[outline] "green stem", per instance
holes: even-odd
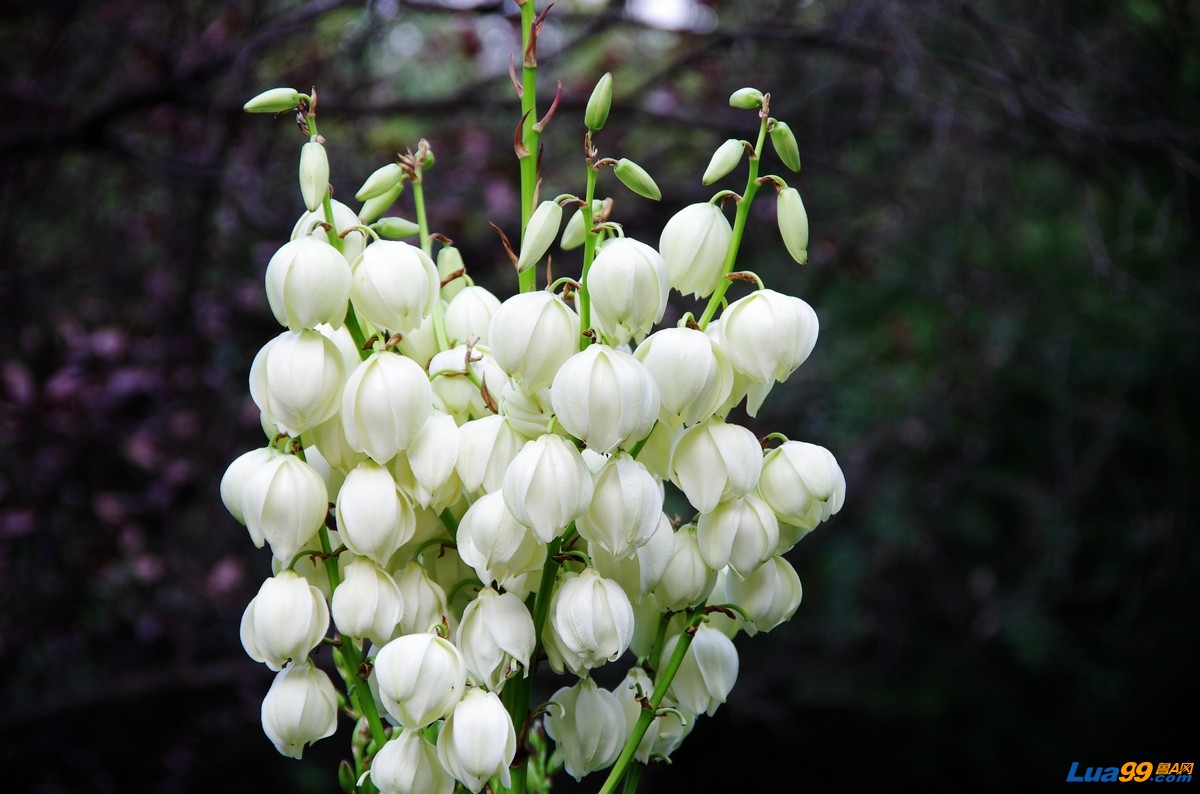
[[[537,121],[537,67],[533,28],[536,12],[534,0],[526,0],[520,7],[522,34],[522,75],[521,106],[523,117],[522,142],[526,152],[520,159],[521,199],[521,234],[523,239],[534,208],[537,189],[538,171],[538,151],[540,134],[534,127]],[[531,267],[519,274],[519,287],[521,292],[528,292],[536,288],[536,269]]]
[[[358,673],[363,661],[363,656],[355,641],[351,638],[343,637],[342,652],[347,664],[346,677],[347,690],[357,710],[367,719],[377,751],[388,739],[368,684]]]
[[[594,221],[592,207],[597,179],[597,172],[590,162],[586,165],[586,190],[582,210],[585,227],[584,250],[578,302],[581,328],[580,351],[586,349],[591,342],[586,333],[590,328],[590,295],[587,285],[588,271],[594,259],[598,239],[598,235],[592,231]]]
[[[757,181],[761,159],[761,155],[767,134],[768,118],[764,113],[762,116],[759,133],[753,155],[750,159],[748,179],[741,201],[738,201],[730,246],[724,264],[721,277],[698,323],[699,329],[704,330],[715,314],[731,284],[724,276],[732,272],[737,259],[752,201],[760,186]]]
[[[418,177],[411,180],[412,189],[422,251],[432,259],[432,238],[430,237],[423,189],[423,178],[418,170]],[[435,299],[432,311],[435,335],[439,350],[446,350],[450,347],[445,326],[444,311],[440,295]]]
[[[642,773],[645,767],[639,763],[635,763],[629,767],[625,775],[624,781],[623,794],[635,794],[639,784]]]

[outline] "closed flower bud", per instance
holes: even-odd
[[[719,343],[728,355],[734,368],[756,382],[784,381],[806,360],[816,343],[819,330],[818,318],[810,305],[798,298],[768,289],[761,289],[734,302],[723,312],[719,329]]]
[[[382,237],[389,240],[401,240],[418,235],[421,229],[417,223],[398,216],[387,216],[379,219],[370,224],[370,228]]]
[[[328,509],[328,496],[325,484],[319,473],[305,462],[292,455],[281,455],[256,469],[244,485],[242,504],[243,517],[252,537],[263,537],[277,559],[288,562],[312,539],[324,524]]]
[[[822,446],[798,441],[788,441],[767,453],[763,463],[763,470],[759,485],[759,493],[783,523],[795,526],[803,530],[795,540],[840,510],[844,501],[846,484],[844,474],[831,452]]]
[[[609,767],[618,758],[629,731],[620,700],[614,693],[598,688],[589,676],[581,680],[574,686],[561,688],[551,696],[545,721],[546,732],[557,745],[557,750],[563,756],[565,770],[578,781],[588,774]]]
[[[551,401],[559,421],[568,432],[586,442],[593,451],[606,453],[627,442],[635,443],[649,433],[659,414],[660,405],[657,386],[647,369],[631,355],[597,343],[574,355],[564,363],[555,376],[551,390]]]
[[[356,556],[345,565],[342,582],[335,590],[332,598],[331,613],[334,623],[341,634],[348,637],[366,638],[376,645],[382,645],[391,639],[399,618],[400,610],[400,590],[390,575],[370,560]]]
[[[563,649],[577,656],[583,669],[595,668],[620,657],[629,646],[633,636],[634,622],[632,606],[627,595],[618,583],[603,578],[594,568],[587,568],[581,574],[563,577],[550,605],[550,620],[557,638]]]
[[[581,536],[591,544],[598,546],[615,557],[628,558],[656,532],[662,517],[663,491],[660,483],[638,462],[625,453],[613,456],[595,477],[593,497],[586,512],[577,519],[577,528]]]
[[[718,573],[706,564],[700,551],[695,525],[688,524],[674,532],[674,552],[653,593],[658,604],[663,610],[679,611],[703,603],[715,586]]]
[[[342,358],[334,343],[317,331],[306,329],[298,332],[286,331],[265,344],[252,362],[249,381],[251,397],[269,422],[278,426],[281,431],[295,437],[332,416],[338,410],[338,399],[347,375]]]
[[[803,592],[800,580],[795,570],[783,557],[775,556],[742,580],[732,576],[727,577],[725,583],[727,600],[741,608],[751,620],[742,623],[748,635],[752,636],[760,631],[767,632],[791,618],[801,603]]]
[[[315,211],[321,206],[329,187],[330,168],[326,151],[323,145],[316,141],[309,141],[302,146],[299,164],[299,185],[304,204],[309,211]]]
[[[283,454],[273,447],[263,447],[244,453],[229,464],[220,483],[220,494],[225,507],[239,523],[245,524],[242,505],[246,484],[256,472],[276,458]],[[252,532],[251,537],[256,547],[262,548],[264,541],[263,537]]]
[[[462,652],[469,675],[480,685],[485,685],[491,692],[499,692],[508,678],[523,669],[528,676],[529,662],[536,644],[535,630],[532,617],[520,597],[512,593],[501,594],[490,587],[485,587],[465,610],[457,630],[456,641]]]
[[[494,775],[506,789],[511,786],[510,766],[516,754],[516,736],[512,720],[497,694],[475,688],[468,691],[455,707],[439,731],[437,746],[438,757],[443,767],[468,789],[477,794]]]
[[[780,536],[778,521],[771,508],[752,492],[743,498],[719,503],[712,512],[701,514],[697,523],[697,536],[701,553],[709,567],[718,570],[728,565],[737,577],[746,577],[774,555]]]
[[[636,548],[635,553],[629,557],[616,557],[597,545],[589,543],[588,552],[598,572],[604,577],[617,582],[625,591],[632,603],[640,603],[657,586],[674,554],[675,546],[673,527],[665,514],[660,514],[656,528],[647,541]]]
[[[449,611],[445,589],[433,579],[421,564],[414,560],[408,562],[392,575],[401,592],[401,610],[396,631],[397,635],[410,634],[419,634],[427,631],[433,625],[445,622],[449,628],[453,628],[453,616]]]
[[[308,656],[324,637],[329,625],[330,612],[322,593],[294,571],[285,570],[264,582],[243,613],[240,630],[242,645],[250,657],[276,671],[281,670],[290,660],[294,665],[304,663]]]
[[[456,343],[489,345],[488,334],[492,317],[500,306],[500,300],[486,288],[472,285],[462,288],[447,305],[445,313],[445,327],[452,344]]]
[[[503,477],[502,490],[504,501],[512,515],[523,524],[532,528],[539,539],[547,543],[562,533],[568,524],[584,513],[590,503],[593,492],[592,478],[577,449],[572,443],[558,435],[547,434],[526,443],[512,461]]]
[[[334,240],[340,239],[342,255],[348,263],[353,263],[365,247],[366,239],[362,233],[351,233],[339,238],[340,233],[364,222],[351,208],[335,199],[331,199],[334,229],[327,232],[323,225],[326,220],[323,207],[319,207],[314,211],[305,211],[298,219],[293,228],[290,239],[294,241],[311,235],[324,242],[333,244]]]
[[[667,268],[671,287],[684,294],[691,294],[697,298],[706,298],[715,290],[721,278],[732,237],[732,228],[720,208],[708,201],[687,206],[674,215],[664,227],[660,237],[659,248]]]
[[[549,200],[541,202],[532,214],[528,222],[522,240],[517,265],[518,271],[524,271],[537,264],[558,235],[562,216],[562,208],[556,201]]]
[[[468,280],[461,277],[455,278],[447,283],[446,280],[453,274],[460,271],[465,271],[465,265],[460,249],[446,244],[438,253],[436,264],[439,278],[445,285],[441,289],[441,295],[444,301],[450,301],[469,284]]]
[[[336,730],[337,710],[337,693],[327,675],[307,661],[287,667],[277,674],[262,704],[261,719],[264,732],[281,755],[300,760],[305,746],[333,734]]]
[[[765,95],[760,91],[754,88],[748,87],[744,87],[732,93],[729,99],[729,103],[731,107],[741,109],[755,109],[761,106]]]
[[[504,371],[521,382],[526,392],[534,392],[549,387],[559,367],[579,349],[580,317],[557,296],[545,290],[515,294],[503,302],[494,314],[489,329],[490,346],[496,361]]]
[[[730,173],[739,163],[745,152],[745,146],[740,139],[728,139],[718,147],[712,156],[708,165],[702,177],[702,184],[709,185]]]
[[[606,242],[598,253],[587,274],[586,283],[591,298],[592,316],[596,326],[606,338],[616,345],[624,344],[634,338],[641,338],[663,317],[669,292],[669,276],[663,257],[652,247],[631,238],[618,238]]]
[[[659,712],[654,718],[638,746],[634,757],[641,763],[647,764],[653,759],[666,759],[682,742],[690,732],[695,723],[695,714],[683,714],[675,703],[668,698],[664,698]],[[614,692],[621,703],[628,729],[630,733],[641,717],[643,698],[648,697],[654,688],[654,683],[644,669],[632,666]]]
[[[385,193],[366,200],[360,209],[358,215],[364,224],[370,224],[392,208],[396,201],[403,192],[405,183],[401,180]]]
[[[376,170],[368,177],[355,195],[355,199],[360,202],[383,195],[391,190],[405,178],[405,174],[401,166],[397,163],[389,163]]]
[[[370,244],[353,264],[351,272],[351,299],[359,315],[377,328],[406,333],[416,329],[432,310],[434,301],[438,299],[439,279],[433,260],[419,248],[401,241],[382,240]]]
[[[613,167],[614,173],[625,186],[635,193],[649,199],[657,201],[661,199],[661,191],[646,170],[636,163],[626,158],[622,158]]]
[[[782,238],[789,253],[796,262],[804,265],[808,259],[809,226],[808,217],[799,193],[793,188],[785,188],[777,195],[777,222]]]
[[[335,329],[340,327],[345,317],[350,293],[350,271],[345,259],[334,247],[313,236],[307,236],[284,244],[272,257],[268,264],[265,279],[266,293],[270,307],[278,322],[296,332],[326,322]]]
[[[384,463],[409,446],[432,412],[432,390],[425,371],[410,358],[384,351],[373,353],[349,375],[342,395],[341,414],[346,437],[352,449],[364,452],[375,462]]]
[[[419,731],[403,731],[393,737],[378,750],[370,764],[370,779],[381,794],[453,794],[455,786],[454,778],[443,768],[438,760],[436,747]]]
[[[584,244],[588,230],[585,224],[585,218],[582,207],[578,207],[568,220],[560,239],[560,247],[564,250],[571,250]],[[596,218],[603,208],[603,201],[595,198],[592,203],[592,218]]]
[[[413,507],[401,492],[387,467],[367,459],[347,475],[337,497],[335,513],[340,533],[347,548],[356,555],[367,557],[380,565],[386,565],[395,551],[415,534],[415,517]]]
[[[611,73],[606,72],[598,81],[586,105],[584,117],[585,124],[590,131],[594,132],[599,130],[604,126],[610,110],[612,98],[612,77]]]
[[[684,709],[696,714],[704,713],[711,717],[720,705],[724,703],[736,681],[739,670],[738,654],[731,639],[715,628],[703,624],[698,627],[691,644],[668,690],[670,696]],[[663,648],[663,659],[669,659],[679,639],[679,634],[668,639]]]
[[[733,369],[725,355],[704,332],[688,328],[664,328],[647,337],[634,352],[634,357],[644,365],[657,385],[661,401],[660,420],[672,427],[695,424],[711,417],[729,396],[733,383]]]
[[[380,700],[386,711],[406,729],[419,730],[450,714],[465,692],[466,668],[459,650],[449,641],[430,633],[406,634],[390,641],[379,650],[374,661],[374,674],[378,684]]]
[[[540,542],[532,530],[519,522],[506,507],[502,493],[492,493],[482,496],[472,504],[460,521],[456,538],[460,556],[464,562],[472,567],[480,580],[486,584],[496,583],[507,591],[522,596],[529,592],[528,580],[531,574],[540,573],[546,558],[546,546]]]
[[[296,109],[300,101],[300,94],[296,89],[288,87],[280,87],[266,90],[245,103],[243,107],[244,111],[254,113],[282,113]]]
[[[527,441],[509,423],[504,416],[492,415],[467,422],[460,426],[460,448],[456,468],[465,490],[469,493],[499,491],[509,465]]]
[[[770,135],[773,147],[782,162],[793,172],[798,172],[801,167],[798,145],[794,134],[789,126],[785,122],[776,121],[770,131]]]
[[[762,448],[754,434],[744,427],[714,418],[685,429],[676,440],[671,459],[671,479],[684,493],[690,503],[701,513],[711,512],[718,503],[743,496],[756,485],[762,466]]]

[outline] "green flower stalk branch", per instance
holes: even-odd
[[[240,637],[247,654],[276,673],[262,704],[263,732],[282,754],[299,759],[308,745],[334,734],[340,711],[355,720],[350,757],[337,770],[343,791],[418,794],[549,792],[561,773],[579,779],[608,769],[603,792],[636,792],[647,765],[669,758],[695,726],[724,703],[738,678],[737,639],[772,630],[791,618],[802,600],[799,577],[783,555],[843,506],[846,479],[829,449],[772,433],[764,440],[730,416],[741,405],[752,417],[772,389],[804,363],[817,341],[817,313],[802,299],[766,288],[754,274],[733,270],[758,187],[769,181],[777,188],[777,230],[788,256],[807,261],[808,221],[798,192],[775,175],[759,176],[767,136],[784,167],[799,170],[799,148],[789,126],[769,116],[769,95],[748,87],[732,93],[730,104],[759,113],[757,143],[730,140],[718,146],[700,181],[708,185],[731,173],[748,153],[748,178],[731,226],[720,202],[730,191],[676,212],[651,246],[619,215],[663,194],[646,169],[627,158],[600,157],[592,142],[609,117],[614,79],[599,78],[585,109],[585,193],[538,201],[540,138],[559,101],[536,120],[537,37],[548,11],[521,4],[522,73],[513,72],[523,116],[513,139],[520,164],[522,234],[518,252],[502,241],[519,274],[517,293],[503,300],[471,280],[459,249],[431,229],[425,190],[433,156],[426,140],[368,175],[357,193],[358,211],[334,200],[329,165],[316,119],[316,95],[272,88],[247,103],[248,112],[295,113],[305,141],[299,154],[300,221],[268,263],[264,279],[268,305],[284,330],[262,346],[249,369],[249,392],[261,414],[265,442],[231,462],[221,482],[222,501],[256,546],[271,549],[271,572],[243,614]],[[709,301],[700,319],[660,328],[673,292]],[[609,167],[631,197],[596,199],[599,169]],[[666,515],[667,482],[690,504],[686,524]],[[625,662],[625,678],[610,690],[599,686],[593,671]],[[388,214],[407,184],[411,186],[416,221]],[[552,256],[560,277],[538,291],[536,270]],[[547,702],[534,706],[535,680],[561,684]],[[320,665],[329,647],[344,695]],[[749,295],[729,301],[736,281],[751,282]],[[563,229],[563,206],[575,208]]]

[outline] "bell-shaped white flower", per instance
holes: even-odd
[[[439,279],[434,261],[418,247],[399,241],[379,240],[368,245],[351,267],[351,300],[358,314],[377,328],[406,334],[417,328],[433,308],[434,301],[438,299]]]
[[[695,723],[695,713],[684,713],[676,703],[665,697],[658,712],[650,724],[635,753],[636,760],[645,765],[655,758],[666,759],[682,742],[690,732]],[[643,708],[643,699],[648,698],[654,689],[654,683],[644,669],[635,666],[630,668],[625,678],[613,692],[618,698],[623,710],[628,730],[630,733],[640,718]]]
[[[644,339],[633,354],[649,371],[658,388],[661,405],[660,419],[672,427],[694,424],[713,416],[728,397],[733,385],[733,369],[725,355],[704,332],[691,328],[663,328]]]
[[[528,676],[529,662],[536,644],[535,628],[532,617],[520,597],[511,593],[502,594],[486,586],[467,607],[457,628],[456,643],[461,649],[468,672],[472,679],[494,692],[499,692],[508,678],[523,669]]]
[[[520,381],[525,391],[534,392],[549,387],[559,367],[579,349],[580,317],[555,294],[542,290],[517,294],[505,300],[493,315],[488,334],[491,351],[497,363],[506,373]]]
[[[407,730],[401,732],[383,745],[371,760],[370,779],[381,794],[454,794],[455,780],[438,762],[436,747],[419,731]]]
[[[797,441],[788,441],[767,453],[763,463],[763,469],[759,484],[759,493],[777,515],[780,521],[803,530],[795,540],[840,510],[844,502],[846,485],[844,474],[831,452],[820,445]]]
[[[560,534],[570,522],[582,515],[590,503],[593,492],[592,478],[577,448],[569,441],[558,435],[546,434],[533,441],[527,442],[512,461],[503,477],[502,490],[504,501],[510,512],[522,523],[532,528],[540,540],[547,543]]]
[[[389,468],[367,459],[347,475],[337,498],[335,514],[343,542],[353,553],[370,559],[382,566],[387,564],[394,553],[414,535],[416,527],[414,510],[407,498],[398,488]]]
[[[276,671],[282,669],[289,661],[301,664],[325,636],[329,626],[330,612],[322,593],[294,571],[285,570],[266,580],[244,611],[240,629],[242,645],[250,657]]]
[[[817,342],[819,324],[816,314],[809,304],[799,298],[767,289],[761,289],[732,303],[722,314],[719,330],[721,345],[735,368],[756,382],[785,381],[807,358]]]
[[[648,434],[659,414],[659,399],[657,386],[647,369],[631,355],[597,343],[574,355],[563,364],[554,378],[551,390],[551,402],[559,421],[568,432],[585,441],[590,449],[599,452],[608,452],[625,442],[635,443]]]
[[[685,709],[696,714],[703,713],[712,716],[720,705],[724,703],[736,681],[739,670],[739,658],[732,640],[720,631],[710,626],[702,624],[698,628],[668,691],[669,696]],[[669,660],[681,636],[677,634],[667,639],[663,649],[663,658]]]
[[[342,358],[335,345],[318,331],[306,329],[298,332],[285,331],[267,343],[254,358],[251,366],[249,382],[251,397],[267,419],[289,435],[295,437],[332,416],[338,410],[338,400],[347,375]]]
[[[655,530],[644,544],[637,547],[634,554],[628,557],[617,557],[595,544],[589,543],[588,552],[598,572],[604,577],[620,584],[633,603],[641,602],[659,583],[675,552],[674,530],[666,514],[660,514]]]
[[[588,568],[579,574],[564,577],[552,598],[549,617],[555,633],[563,649],[578,656],[584,669],[590,669],[615,660],[628,648],[633,636],[634,623],[632,606],[623,589],[615,582],[604,578],[593,568]]]
[[[342,581],[333,594],[331,608],[332,618],[339,632],[344,636],[370,639],[375,645],[382,645],[391,639],[400,615],[400,590],[390,575],[368,558],[356,557],[345,564]]]
[[[417,634],[427,631],[432,625],[445,624],[448,629],[453,627],[445,590],[434,580],[420,563],[414,560],[408,562],[392,575],[399,588],[401,608],[396,630],[396,634]]]
[[[379,649],[374,661],[373,673],[377,681],[381,703],[389,714],[407,729],[419,730],[450,714],[465,692],[466,668],[460,652],[451,642],[432,633],[415,633],[397,637]]]
[[[331,467],[345,473],[351,470],[366,458],[365,454],[351,448],[346,437],[340,412],[325,421],[315,426],[305,436],[306,441],[311,440],[320,451],[321,455]],[[329,488],[333,494],[337,489]]]
[[[673,533],[674,553],[653,592],[657,604],[664,610],[678,611],[703,603],[716,585],[717,572],[706,564],[700,550],[695,526],[688,524]]]
[[[661,484],[639,463],[627,454],[613,455],[595,476],[593,497],[586,512],[578,518],[576,524],[579,534],[592,545],[598,546],[615,557],[628,558],[655,533],[661,520],[664,495]]]
[[[510,766],[516,754],[516,736],[512,720],[500,699],[495,693],[472,688],[460,700],[439,731],[437,746],[438,757],[443,767],[468,789],[478,794],[491,777],[496,776],[506,788],[511,786]]]
[[[433,356],[440,351],[436,330],[435,314],[432,312],[425,317],[417,328],[403,335],[396,348],[404,355],[410,358],[426,369]]]
[[[273,447],[269,446],[252,450],[241,455],[229,464],[220,482],[220,494],[225,507],[239,523],[245,524],[242,505],[246,485],[256,471],[283,454]],[[252,531],[250,536],[256,547],[261,548],[264,544],[264,539],[261,534],[257,534]]]
[[[412,496],[421,507],[429,507],[436,495],[452,478],[456,478],[455,470],[459,449],[459,429],[453,418],[445,413],[435,412],[422,427],[404,454],[413,477],[415,487]]]
[[[444,412],[454,417],[457,422],[466,422],[471,418],[490,416],[492,412],[481,388],[486,387],[489,393],[501,389],[509,379],[496,363],[489,349],[485,346],[471,347],[460,345],[452,349],[439,352],[430,360],[429,369],[431,375],[436,375],[431,382],[436,405]],[[468,372],[474,376],[473,381]]]
[[[400,451],[406,449],[432,413],[432,391],[425,371],[410,358],[384,351],[373,353],[352,372],[346,382],[341,401],[341,414],[346,438],[352,449],[364,452],[377,463],[386,463]]]
[[[265,276],[265,287],[269,305],[278,322],[295,332],[324,323],[336,328],[341,327],[345,317],[350,293],[350,269],[344,257],[332,245],[313,236],[306,236],[286,243],[277,250],[268,263]]]
[[[601,333],[614,344],[624,344],[632,339],[642,337],[663,317],[669,292],[669,281],[667,267],[661,255],[652,247],[634,239],[621,237],[607,242],[601,247],[587,273],[586,284],[591,302],[592,320]]]
[[[687,206],[674,215],[665,225],[660,238],[659,247],[669,274],[670,286],[684,294],[690,293],[697,298],[706,298],[715,290],[720,281],[732,237],[732,229],[722,210],[712,203],[704,202]]]
[[[456,537],[459,553],[463,561],[472,567],[480,580],[486,584],[495,582],[508,591],[522,597],[528,593],[530,575],[539,575],[547,554],[545,544],[539,541],[533,530],[518,521],[507,508],[500,492],[484,495],[474,502],[461,519]]]
[[[690,503],[701,513],[711,512],[719,502],[742,497],[753,488],[758,480],[763,461],[762,448],[752,432],[744,427],[714,417],[684,430],[677,436],[672,452],[670,467],[671,479],[684,493]]]
[[[506,472],[510,464],[528,440],[519,434],[503,416],[493,415],[467,422],[460,426],[460,448],[456,468],[465,490],[471,494],[481,491],[488,493],[500,490]]]
[[[332,244],[334,239],[341,239],[342,255],[348,263],[353,263],[362,252],[366,243],[366,238],[362,233],[352,232],[341,238],[341,233],[361,223],[360,219],[353,209],[335,199],[331,199],[334,223],[334,229],[328,233],[323,227],[326,220],[322,207],[313,212],[307,211],[300,216],[293,227],[290,239],[297,240],[310,235],[322,241]]]
[[[337,717],[337,692],[326,674],[306,660],[283,669],[276,676],[262,704],[261,719],[264,732],[281,755],[300,760],[305,746],[335,733]]]
[[[263,537],[276,558],[288,562],[312,539],[324,524],[328,509],[328,496],[324,481],[315,469],[294,455],[281,455],[258,467],[247,480],[243,489],[242,508],[243,517],[252,537]]]
[[[697,536],[701,554],[709,567],[719,570],[728,565],[737,577],[744,578],[773,556],[779,541],[779,525],[775,514],[767,503],[752,492],[744,497],[720,503],[711,512],[700,515],[697,524]]]
[[[499,299],[484,287],[472,285],[463,288],[449,302],[446,308],[444,320],[446,332],[452,344],[477,344],[488,345],[490,323],[493,316],[500,305]]]
[[[752,636],[760,631],[767,632],[791,618],[801,603],[803,591],[798,575],[792,566],[781,556],[775,556],[743,579],[728,575],[724,581],[727,601],[741,607],[749,618],[749,622],[740,621],[748,635]]]
[[[545,721],[546,732],[556,744],[558,752],[562,754],[565,770],[578,781],[588,774],[605,768],[614,763],[620,754],[629,731],[620,700],[614,693],[598,688],[591,677],[581,679],[575,686],[561,688],[551,696]]]

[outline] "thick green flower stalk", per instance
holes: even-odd
[[[808,257],[808,219],[798,191],[776,175],[762,175],[767,140],[783,167],[799,170],[799,148],[790,127],[770,115],[770,95],[751,87],[737,90],[729,103],[749,112],[753,139],[720,143],[699,181],[716,184],[746,165],[745,187],[678,210],[655,243],[626,237],[607,187],[623,186],[621,205],[661,199],[661,191],[644,166],[601,153],[604,126],[614,109],[612,75],[600,77],[583,113],[583,193],[537,200],[538,146],[558,103],[537,119],[537,35],[546,16],[526,0],[521,5],[522,51],[512,76],[522,105],[514,137],[521,191],[521,240],[507,248],[517,274],[515,294],[504,300],[472,282],[461,254],[436,232],[423,200],[435,160],[426,140],[368,175],[357,192],[358,210],[331,199],[332,170],[317,126],[315,93],[273,88],[246,103],[248,112],[295,113],[304,139],[298,150],[299,220],[266,269],[265,287],[271,311],[284,329],[257,353],[249,375],[249,391],[261,413],[265,442],[231,462],[221,484],[221,498],[256,546],[271,549],[271,572],[244,613],[240,638],[248,655],[277,673],[261,709],[264,732],[290,758],[333,732],[340,712],[357,726],[337,779],[346,792],[548,792],[557,776],[605,775],[602,792],[636,791],[644,765],[665,759],[734,693],[739,664],[735,638],[773,630],[791,617],[801,603],[801,582],[783,554],[842,507],[846,482],[832,453],[817,444],[756,435],[730,418],[739,405],[753,416],[771,390],[805,362],[817,342],[818,316],[804,300],[769,288],[736,266],[759,188],[775,187],[781,248],[802,264]],[[672,292],[708,300],[701,316],[660,328]],[[663,512],[667,482],[689,502],[694,514],[676,520]],[[537,290],[538,267],[549,257],[573,274]],[[611,691],[598,686],[592,671],[613,664],[625,667],[625,679]],[[406,187],[412,194],[415,219],[386,215]],[[549,703],[532,703],[534,676],[555,678]]]

